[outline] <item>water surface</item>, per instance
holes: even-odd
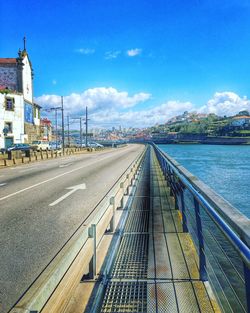
[[[203,181],[243,213],[250,218],[250,146],[229,145],[200,145],[196,144],[184,145],[175,145],[158,145],[161,149],[179,162],[192,173]]]

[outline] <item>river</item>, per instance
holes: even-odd
[[[193,174],[204,182],[249,218],[250,218],[250,146],[228,145],[201,145],[197,144],[179,145],[159,145],[160,148],[180,163]]]

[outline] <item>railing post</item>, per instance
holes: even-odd
[[[113,215],[110,222],[110,232],[114,232],[115,228],[115,198],[113,197],[110,198],[110,203],[113,207]]]
[[[186,214],[185,203],[184,196],[184,192],[182,188],[180,192],[181,202],[181,206],[182,216],[182,220],[183,232],[187,233],[188,231],[187,223]]]
[[[164,160],[164,164],[163,173],[166,180],[167,178],[167,163],[165,159]]]
[[[122,194],[123,196],[122,197],[120,207],[121,205],[121,209],[124,209],[124,197],[125,193],[124,186],[124,182],[122,182],[120,183],[120,187],[122,190]]]
[[[93,238],[93,256],[90,261],[89,266],[89,277],[93,280],[96,275],[96,267],[97,263],[96,246],[96,225],[94,224],[93,223],[89,229],[89,237],[92,238]]]
[[[173,184],[173,178],[172,178],[174,174],[171,172],[171,169],[169,173],[169,178],[170,192],[170,196],[174,196],[173,187],[172,188]]]
[[[206,260],[204,250],[204,243],[203,236],[201,219],[200,214],[200,208],[199,203],[195,197],[194,198],[195,213],[197,230],[199,249],[199,266],[200,280],[205,281],[207,281],[206,264]]]
[[[250,293],[250,270],[244,262],[244,270],[245,286],[246,295],[247,307],[247,312],[250,313],[250,295],[249,297]]]

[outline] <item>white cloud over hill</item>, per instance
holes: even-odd
[[[242,98],[235,93],[231,92],[216,92],[213,97],[213,98],[208,101],[206,105],[202,106],[198,111],[200,112],[207,113],[214,113],[217,115],[222,116],[226,115],[227,116],[231,116],[237,114],[239,111],[246,110],[250,111],[250,100],[249,100],[245,97]]]
[[[139,110],[136,106],[150,99],[152,94],[144,92],[137,93],[133,95],[129,95],[126,91],[119,91],[114,88],[99,87],[85,90],[83,93],[73,93],[64,97],[64,101],[65,113],[72,116],[83,115],[86,106],[88,106],[91,120],[91,123],[98,125],[105,125],[120,124],[125,126],[144,127],[160,123],[164,123],[173,116],[179,115],[186,111],[190,112],[195,111],[202,113],[214,113],[220,116],[231,116],[236,114],[242,110],[250,110],[250,101],[245,97],[241,97],[232,92],[216,92],[213,97],[203,106],[199,108],[195,107],[191,102],[172,101],[168,101],[160,105]],[[60,106],[61,101],[61,97],[57,95],[43,95],[36,98],[36,102],[45,108]]]

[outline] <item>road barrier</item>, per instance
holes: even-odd
[[[28,163],[41,160],[53,158],[62,157],[63,155],[63,150],[36,151],[28,150],[26,151],[11,151],[6,155],[2,155],[0,159],[0,166],[11,166],[20,164],[24,163]],[[85,152],[89,152],[96,151],[92,148],[90,149],[82,148],[66,148],[64,154],[65,155],[70,155]],[[99,151],[102,148],[98,148]]]
[[[117,181],[110,190],[94,209],[84,222],[80,226],[54,258],[11,310],[11,313],[46,312],[50,313],[61,312],[67,304],[72,294],[83,275],[84,269],[89,268],[89,278],[95,278],[96,274],[96,250],[104,235],[107,230],[114,231],[115,225],[116,210],[120,207],[124,207],[124,197],[129,191],[131,185],[135,184],[137,171],[145,155],[145,149],[130,165],[121,177]]]

